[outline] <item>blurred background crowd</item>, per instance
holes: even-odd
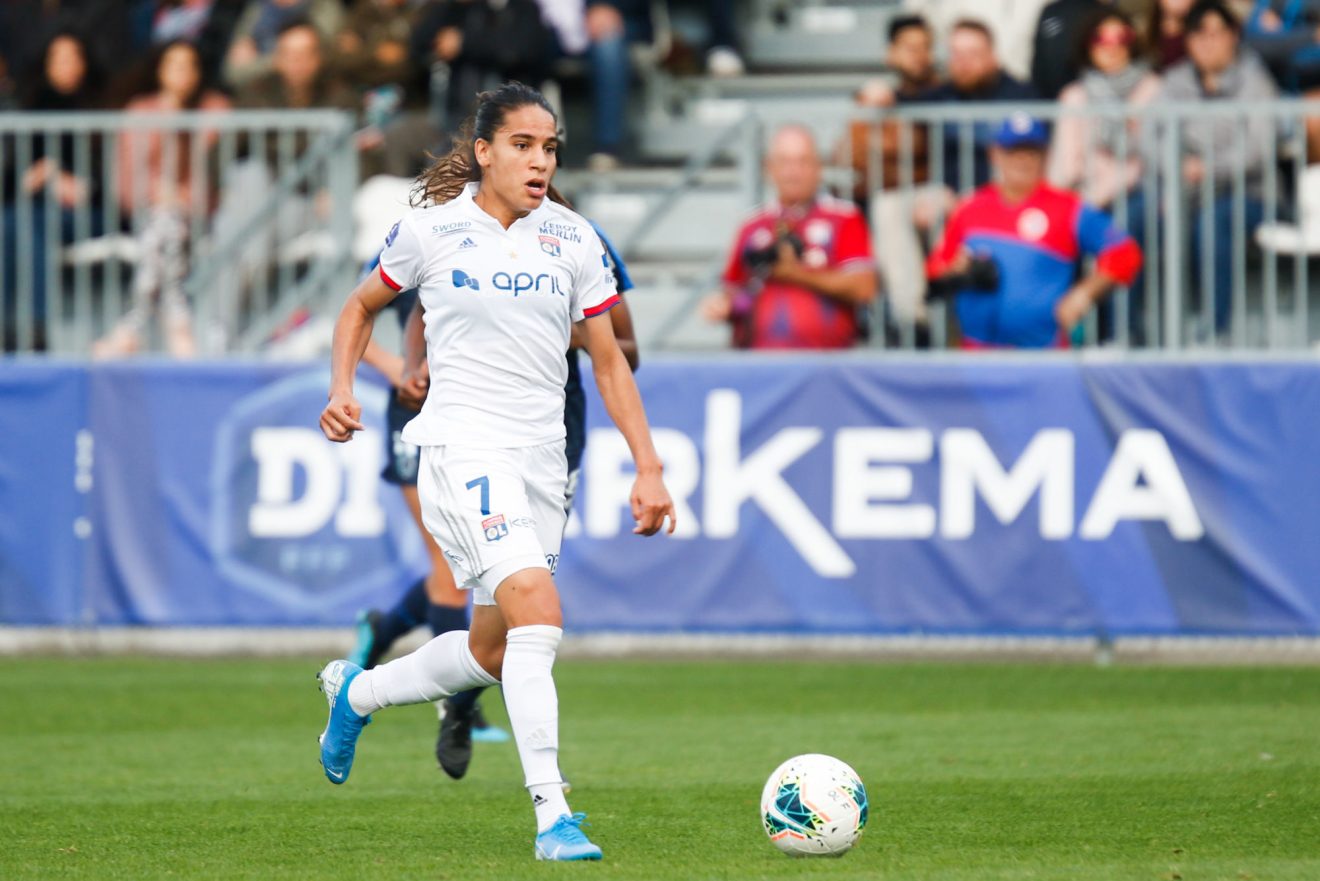
[[[717,123],[778,98],[805,126],[782,138],[766,125],[765,195],[777,198],[774,218],[709,216],[696,235],[735,249],[720,256],[724,293],[683,311],[732,326],[733,345],[827,349],[862,342],[1046,347],[1111,341],[1140,346],[1168,338],[1159,293],[1150,291],[1145,274],[1164,270],[1149,244],[1164,240],[1169,219],[1149,177],[1162,142],[1140,124],[1142,107],[1266,101],[1320,90],[1320,3],[1307,0],[920,0],[832,3],[551,0],[10,0],[0,5],[0,111],[121,111],[130,118],[179,111],[330,109],[350,115],[356,180],[408,180],[449,142],[479,89],[510,78],[536,84],[561,108],[567,136],[564,164],[606,228],[618,233],[623,215],[624,256],[648,260],[637,229],[661,225],[650,210],[629,208],[625,197],[703,188],[699,177],[646,177],[682,167],[705,142],[680,139],[686,122]],[[126,355],[144,347],[148,318],[160,317],[160,346],[182,357],[199,351],[191,305],[199,289],[231,287],[242,310],[271,311],[272,297],[251,295],[253,270],[195,278],[199,238],[239,229],[223,263],[259,264],[274,246],[239,241],[252,218],[242,212],[309,151],[310,134],[259,138],[249,132],[221,148],[220,124],[173,133],[132,124],[105,138],[66,130],[44,137],[5,128],[0,112],[5,348],[49,349],[49,314],[80,308],[47,289],[66,280],[62,248],[118,234],[126,294],[82,335],[98,356]],[[1186,278],[1197,320],[1190,337],[1212,342],[1235,331],[1248,264],[1261,247],[1296,254],[1320,249],[1320,189],[1311,213],[1304,181],[1307,164],[1320,160],[1320,120],[1298,115],[1295,135],[1262,116],[1209,118],[1180,132],[1177,183],[1193,202],[1175,234],[1187,239]],[[273,238],[286,244],[336,212],[324,184],[302,180],[270,214],[302,213]],[[835,220],[795,229],[825,190],[855,206],[862,231],[842,250]],[[946,225],[962,199],[994,181],[1004,206],[983,202],[952,246]],[[854,119],[841,128],[810,119],[816,86],[824,96],[844,95]],[[1018,250],[1009,253],[983,228],[1011,216]],[[305,253],[295,273],[262,281],[280,295],[325,247]],[[1052,294],[1023,305],[1012,293],[1047,276]],[[1077,202],[1023,203],[1039,186],[1075,194]],[[820,279],[845,261],[870,284]],[[815,68],[793,53],[834,40],[843,61],[817,48]],[[939,116],[989,104],[1004,107],[998,118]],[[684,261],[653,256],[659,288]],[[933,301],[953,302],[956,319],[930,315]],[[715,339],[696,330],[677,344],[706,345]],[[1114,288],[1126,288],[1121,310],[1104,298]],[[96,300],[105,278],[89,274],[89,285]],[[242,158],[265,169],[230,172]],[[376,201],[397,214],[398,198]],[[1123,247],[1121,266],[1104,256]]]

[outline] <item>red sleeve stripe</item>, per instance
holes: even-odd
[[[621,298],[618,294],[614,294],[606,300],[597,305],[583,310],[584,318],[590,318],[608,311],[620,302]]]
[[[387,273],[382,265],[378,265],[379,274],[383,282],[393,290],[397,292],[402,290],[402,286],[393,280]]]

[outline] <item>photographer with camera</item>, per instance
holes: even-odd
[[[1136,243],[1101,211],[1084,203],[1074,192],[1052,188],[1043,181],[1048,134],[1042,121],[1017,113],[999,127],[990,156],[997,180],[979,189],[953,212],[937,247],[926,262],[931,296],[953,296],[964,348],[1067,348],[1073,330],[1114,286],[1131,284],[1141,267],[1142,254]],[[1079,273],[1083,258],[1095,257],[1092,269]]]
[[[877,279],[866,224],[854,205],[821,194],[822,164],[812,133],[801,125],[787,125],[774,132],[766,158],[766,174],[776,191],[777,200],[756,213],[741,227],[723,276],[724,290],[709,297],[702,308],[708,320],[732,324],[734,347],[765,349],[840,349],[853,347],[864,326],[858,316],[876,297]]]

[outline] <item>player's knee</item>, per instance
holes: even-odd
[[[496,593],[496,599],[509,628],[541,624],[562,627],[562,614],[556,587],[548,569],[532,568],[514,573],[501,582]]]
[[[485,671],[498,680],[502,678],[502,667],[506,646],[503,640],[497,642],[482,640],[470,639],[469,646],[475,660]]]

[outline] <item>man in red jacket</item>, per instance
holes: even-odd
[[[822,164],[814,139],[804,126],[788,125],[774,133],[766,159],[766,173],[776,190],[777,200],[756,211],[740,229],[723,275],[724,290],[706,300],[704,311],[709,320],[731,322],[735,347],[766,349],[839,349],[853,346],[859,335],[858,311],[874,301],[878,282],[866,224],[854,205],[821,194]]]

